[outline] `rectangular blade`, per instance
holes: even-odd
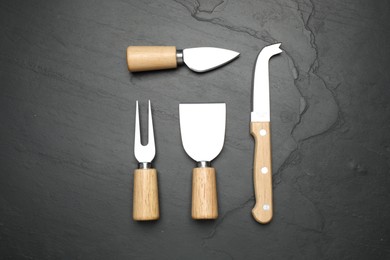
[[[187,154],[193,159],[198,162],[203,162],[201,161],[209,162],[213,160],[221,151],[224,143],[226,122],[226,103],[202,103],[200,104],[179,104],[180,128],[183,146]]]

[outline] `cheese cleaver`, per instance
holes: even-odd
[[[265,224],[271,221],[273,214],[272,191],[271,149],[270,120],[270,105],[269,82],[269,59],[273,56],[282,52],[280,48],[280,42],[263,48],[257,58],[254,75],[253,88],[253,110],[251,113],[251,118],[250,131],[255,140],[255,148],[253,174],[254,178],[255,206],[252,211],[252,214],[255,220],[260,223]]]
[[[240,55],[238,52],[220,48],[208,47],[189,48],[177,51],[175,46],[129,46],[127,49],[127,63],[129,71],[133,72],[157,70],[177,68],[178,65],[186,64],[190,69],[196,72],[206,72],[217,68],[231,61]]]
[[[191,158],[197,162],[197,167],[193,169],[192,176],[192,219],[216,219],[218,216],[218,208],[216,184],[216,173],[210,162],[218,156],[222,149],[224,144],[226,120],[226,103],[202,103],[200,104],[179,104],[180,129],[183,146],[186,152]]]

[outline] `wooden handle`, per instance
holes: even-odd
[[[159,219],[159,209],[158,190],[157,173],[156,169],[136,169],[134,173],[134,178],[133,201],[133,219],[137,221],[155,220]]]
[[[192,219],[216,219],[218,216],[217,189],[216,191],[216,176],[215,169],[211,167],[203,167],[199,168],[193,168],[192,191]]]
[[[273,215],[272,192],[272,180],[271,147],[270,122],[251,122],[251,134],[255,140],[254,167],[254,180],[255,200],[256,198],[255,206],[252,210],[252,214],[256,221],[260,223],[265,224],[271,221]]]
[[[169,69],[177,67],[176,52],[176,46],[129,46],[127,49],[127,62],[129,71],[134,72],[156,70]]]

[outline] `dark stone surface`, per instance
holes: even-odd
[[[0,156],[0,258],[31,259],[342,259],[390,259],[390,178],[389,174],[390,152],[390,77],[387,71],[390,65],[390,1],[283,0],[271,1],[178,0],[174,1],[74,1],[19,1],[3,1],[0,5]],[[190,219],[191,168],[195,165],[182,149],[178,118],[179,102],[227,102],[227,127],[225,147],[214,163],[218,173],[220,216],[216,221],[197,222]],[[250,213],[253,203],[252,173],[253,141],[249,133],[253,66],[257,54],[264,46],[281,41],[284,53],[272,59],[270,64],[275,215],[270,225],[260,225],[253,220]],[[133,152],[135,102],[141,101],[142,122],[145,131],[147,99],[152,101],[158,155],[153,163],[159,171],[161,219],[153,223],[132,222],[132,173],[137,164]],[[179,47],[216,46],[241,52],[240,58],[220,69],[204,74],[196,74],[184,67],[172,71],[132,74],[126,68],[125,50],[128,45],[175,45]]]

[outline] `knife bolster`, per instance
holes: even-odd
[[[201,161],[197,162],[196,166],[199,168],[204,168],[211,167],[211,162],[209,161]]]
[[[201,167],[193,169],[192,186],[192,218],[197,220],[206,219],[216,219],[218,216],[218,204],[217,200],[216,179],[216,175],[214,167]]]
[[[177,67],[176,48],[175,46],[129,46],[127,49],[127,60],[128,70],[132,72],[149,71],[154,70],[171,69]]]
[[[176,53],[176,57],[177,65],[181,65],[184,64],[184,59],[183,50],[177,50]]]

